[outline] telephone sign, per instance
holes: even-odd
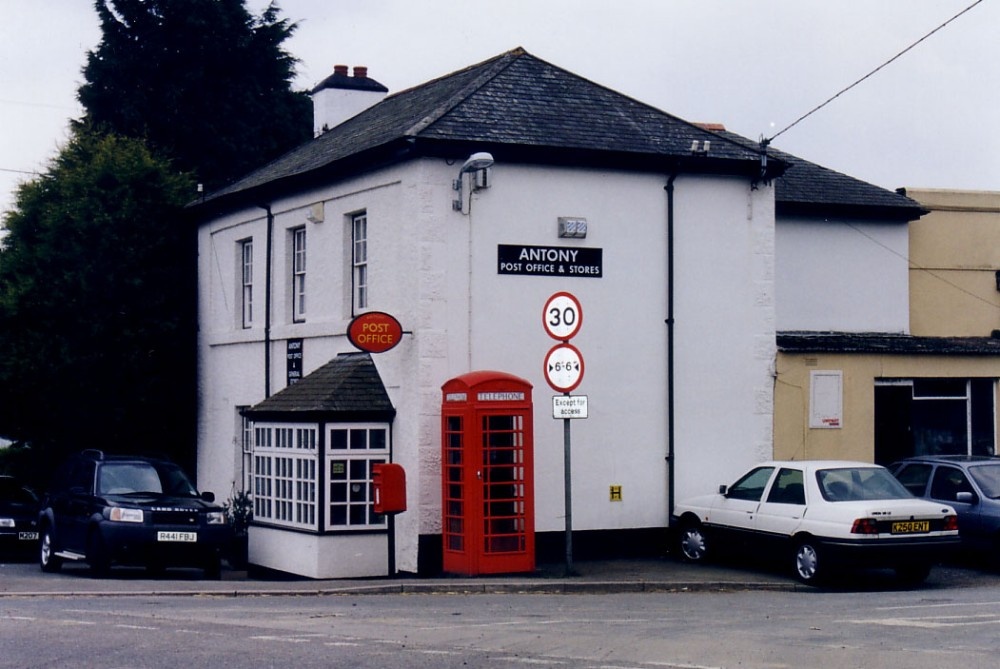
[[[545,304],[543,312],[543,324],[547,334],[554,339],[561,341],[568,341],[576,335],[582,324],[583,315],[580,303],[574,295],[564,291],[553,294]]]
[[[569,393],[581,383],[584,371],[584,362],[581,352],[569,343],[562,343],[553,347],[545,357],[544,366],[547,381],[552,388],[558,392]]]

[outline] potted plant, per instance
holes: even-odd
[[[248,530],[253,517],[253,504],[251,495],[248,491],[242,490],[233,492],[229,499],[224,503],[224,509],[228,523],[232,529],[232,542],[227,560],[232,568],[243,569],[248,565]]]

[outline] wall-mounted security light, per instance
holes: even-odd
[[[558,217],[558,234],[559,238],[586,238],[587,234],[587,219],[579,217]]]
[[[494,164],[494,158],[489,152],[478,152],[471,155],[463,164],[459,172],[458,178],[453,181],[453,190],[457,191],[457,197],[453,201],[453,210],[458,211],[463,211],[463,191],[464,175],[470,173],[476,173],[487,169]],[[488,186],[488,181],[484,177],[476,182],[479,188],[483,188]]]

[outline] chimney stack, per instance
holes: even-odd
[[[314,110],[314,136],[318,136],[358,114],[381,101],[388,92],[387,88],[368,76],[368,68],[364,66],[353,66],[353,77],[348,74],[348,65],[334,65],[334,72],[311,91]]]

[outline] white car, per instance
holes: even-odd
[[[718,493],[688,499],[676,504],[672,520],[678,530],[678,547],[683,560],[702,563],[719,547],[735,543],[788,559],[796,577],[803,582],[815,585],[840,567],[892,567],[902,581],[916,585],[926,578],[932,566],[956,549],[959,541],[957,514],[950,505],[917,499],[883,467],[866,463],[842,461],[771,461],[756,466],[731,485],[721,485]]]

